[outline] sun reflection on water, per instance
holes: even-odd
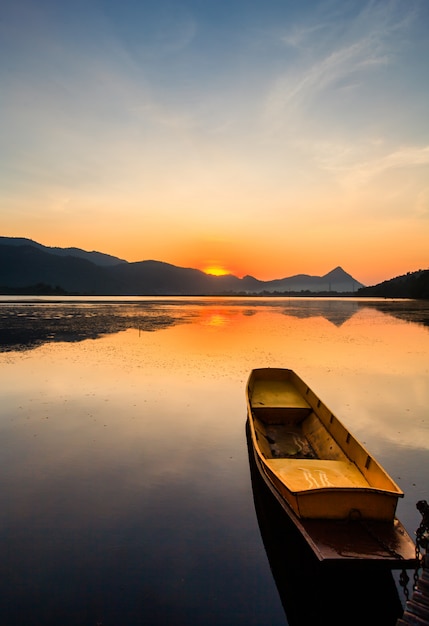
[[[47,606],[51,600],[53,580],[59,580],[63,589],[81,589],[69,572],[93,571],[92,587],[103,597],[97,578],[106,575],[108,590],[117,584],[119,570],[126,586],[136,576],[139,599],[143,580],[156,580],[155,593],[170,600],[187,575],[188,590],[195,591],[195,580],[209,591],[225,583],[227,595],[230,587],[225,571],[234,572],[247,591],[254,582],[254,568],[249,567],[249,558],[255,558],[268,590],[270,574],[258,537],[252,505],[245,431],[245,384],[251,368],[271,366],[290,367],[296,370],[330,408],[381,462],[407,495],[399,506],[401,520],[412,534],[420,523],[414,502],[426,498],[429,452],[429,328],[352,302],[331,302],[247,299],[240,302],[184,299],[178,302],[156,300],[146,304],[93,306],[88,317],[82,309],[59,305],[44,311],[43,306],[27,309],[28,324],[14,327],[9,321],[10,340],[0,353],[2,400],[0,408],[0,458],[3,507],[0,512],[0,549],[10,571],[18,570],[19,580],[43,581],[48,554],[55,549],[59,568],[37,587]],[[70,606],[87,603],[87,587],[80,596],[71,591]],[[7,320],[25,319],[26,313],[17,306]],[[16,585],[10,585],[10,594],[21,593]],[[235,586],[230,607],[236,604]],[[208,582],[206,563],[210,562],[210,578]],[[8,548],[11,540],[18,551]],[[167,557],[160,558],[160,546]]]

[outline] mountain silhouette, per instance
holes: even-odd
[[[179,267],[162,261],[150,260],[131,262],[96,251],[89,252],[76,248],[48,247],[27,238],[0,237],[0,293],[33,293],[43,287],[70,293],[93,295],[198,295],[267,294],[300,292],[323,293],[352,293],[364,286],[339,266],[323,276],[313,276],[302,274],[263,282],[251,276],[240,278],[233,275],[213,276],[196,269]]]

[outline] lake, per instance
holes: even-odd
[[[324,574],[310,561],[290,526],[264,491],[251,467],[246,436],[245,384],[252,368],[271,366],[293,368],[388,471],[404,492],[396,514],[413,537],[421,519],[415,503],[429,498],[429,302],[342,298],[10,298],[3,295],[0,299],[1,455],[0,563],[1,579],[0,622],[3,626],[190,625],[302,626],[306,624],[353,624],[358,611],[379,617],[364,623],[393,625],[406,600],[397,575],[375,576],[370,572]],[[341,616],[341,598],[349,600],[350,617]]]

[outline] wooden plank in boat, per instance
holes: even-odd
[[[266,459],[266,465],[271,469],[280,477],[282,481],[292,493],[310,491],[322,487],[343,488],[352,487],[369,488],[369,485],[362,473],[357,469],[356,465],[349,461],[345,461],[317,459],[303,459],[298,461],[295,459],[278,458],[274,459]]]

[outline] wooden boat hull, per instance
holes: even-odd
[[[377,569],[414,569],[418,564],[414,542],[400,521],[396,518],[392,521],[385,521],[338,519],[303,519],[298,517],[270,480],[265,472],[259,456],[252,443],[253,460],[260,476],[271,493],[307,544],[318,561],[325,564],[358,564],[373,567]]]
[[[263,464],[262,469],[267,475],[272,483],[283,498],[299,517],[306,519],[367,519],[392,520],[395,515],[397,499],[389,494],[377,493],[357,487],[349,488],[332,487],[334,488],[323,487],[309,491],[294,493],[287,489],[283,481],[278,479],[278,473],[271,472],[267,466]],[[326,476],[322,465],[301,468],[304,474],[311,474],[310,482],[315,483],[315,475],[320,475],[321,471]],[[283,470],[287,474],[287,468]]]
[[[371,530],[377,531],[381,527],[380,539],[390,541],[393,534],[399,536],[399,541],[389,545],[400,549],[396,554],[382,547],[360,522],[352,522],[332,520],[301,520],[311,528],[316,526],[320,532],[310,537],[300,525],[300,520],[293,521],[290,507],[277,499],[263,477],[256,463],[248,422],[246,428],[250,475],[255,510],[263,541],[275,580],[289,621],[295,623],[344,623],[344,603],[326,602],[334,590],[337,597],[348,598],[349,606],[354,606],[355,623],[364,624],[371,616],[377,624],[394,624],[403,609],[392,574],[394,569],[410,569],[415,567],[415,553],[411,540],[405,541],[397,530],[392,531],[392,524],[383,522],[369,522]],[[326,559],[321,552],[329,536],[333,539],[336,552],[332,549],[332,542]],[[315,595],[316,605],[307,602],[309,588]],[[315,542],[319,537],[325,541],[320,546]],[[374,614],[374,602],[379,607],[378,614]],[[341,529],[347,530],[346,541]]]
[[[393,522],[399,497],[403,497],[402,491],[380,465],[296,373],[289,369],[275,368],[262,368],[252,370],[246,387],[247,409],[252,442],[260,469],[274,490],[299,519],[375,520]]]

